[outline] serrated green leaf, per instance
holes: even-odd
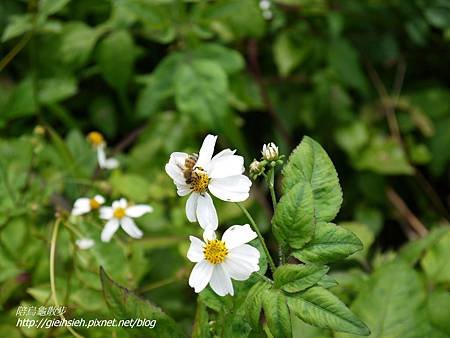
[[[303,265],[299,264],[286,264],[277,268],[274,274],[274,287],[279,288],[286,292],[293,293],[302,291],[314,285],[323,278],[329,269],[327,266],[323,266],[312,264],[307,264]]]
[[[313,192],[311,187],[308,183],[299,182],[282,196],[278,204],[272,221],[274,234],[281,240],[287,243],[294,248],[302,248],[307,242],[311,240],[314,234],[315,227],[314,214],[314,207]]]
[[[288,162],[283,170],[283,176],[282,187],[284,192],[288,191],[298,183],[302,182],[311,186],[314,198],[314,205],[316,222],[324,221],[325,222],[331,221],[337,214],[342,203],[342,192],[339,183],[337,173],[331,160],[321,145],[306,135],[300,144],[291,154]]]
[[[335,296],[327,290],[321,287],[313,287],[292,297],[288,297],[288,304],[289,308],[294,314],[307,323],[320,327],[360,335],[369,335],[370,332],[366,325],[360,320]]]
[[[212,61],[216,63],[221,66],[224,71],[229,74],[235,73],[244,68],[245,62],[243,58],[240,53],[234,50],[218,44],[212,43],[207,43],[209,44],[204,44],[193,50],[189,52],[189,57],[193,57],[197,59],[203,59]]]
[[[262,308],[262,294],[270,288],[270,284],[265,282],[261,281],[253,285],[253,286],[248,293],[246,298],[244,302],[244,306],[250,323],[253,327],[259,327],[260,315]]]
[[[123,319],[138,318],[145,319],[156,320],[156,326],[152,329],[142,327],[138,327],[134,329],[127,329],[131,332],[133,331],[147,337],[178,338],[186,336],[173,319],[166,314],[159,308],[147,300],[141,299],[132,292],[113,281],[105,272],[102,267],[100,270],[100,276],[102,283],[103,291],[106,302],[111,310],[118,320]]]
[[[324,275],[321,279],[317,284],[317,285],[322,287],[326,289],[328,289],[336,286],[339,285],[339,284],[336,279],[328,275]]]
[[[226,74],[222,68],[216,63],[208,60],[194,60],[191,62],[182,64],[177,68],[175,87],[175,94],[176,104],[179,110],[184,113],[189,114],[193,120],[199,122],[205,126],[210,127],[216,126],[218,122],[226,115],[227,106],[228,82]],[[202,96],[197,94],[202,92]]]
[[[424,337],[420,332],[416,332],[420,325],[420,316],[419,309],[422,307],[425,296],[423,283],[422,283],[418,274],[404,262],[397,260],[382,267],[373,274],[354,302],[351,308],[372,330],[371,337],[388,338],[401,338]],[[343,334],[336,336],[340,338],[349,338],[353,336]]]
[[[300,260],[307,262],[320,263],[322,264],[342,259],[363,248],[361,241],[350,231],[344,228],[331,223],[318,223],[313,239],[300,250],[294,252],[293,255]]]
[[[262,294],[262,305],[267,322],[270,331],[274,337],[281,338],[285,337],[289,338],[292,336],[292,332],[289,309],[286,302],[286,298],[282,292],[274,289],[265,290]]]
[[[135,47],[132,36],[128,32],[123,30],[114,32],[99,43],[98,50],[97,61],[103,76],[108,84],[120,91],[125,89],[132,76],[134,62],[136,55]]]
[[[421,264],[428,278],[435,283],[441,283],[450,282],[450,259],[449,261],[450,253],[450,232],[447,232],[435,245],[430,248],[422,259]]]

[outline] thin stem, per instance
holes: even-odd
[[[56,243],[58,234],[59,226],[62,219],[58,218],[55,223],[53,228],[51,241],[50,256],[50,274],[51,294],[54,305],[59,308],[59,303],[57,297],[55,279],[55,261]],[[75,337],[80,338],[85,338],[79,334],[75,331],[69,326],[65,326]],[[64,321],[66,321],[64,315],[60,312],[60,318]]]
[[[275,177],[275,169],[273,166],[270,170],[269,174],[269,178],[268,185],[271,196],[273,206],[274,212],[277,204],[274,185]]]
[[[248,211],[245,207],[238,203],[236,203],[248,219],[254,230],[257,234],[267,258],[271,271],[272,269],[272,274],[276,269],[276,267],[274,263],[267,247],[264,239],[257,225],[252,217]]]

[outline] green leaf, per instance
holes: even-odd
[[[361,241],[350,231],[344,228],[331,223],[318,223],[313,239],[300,250],[293,253],[293,255],[301,261],[317,263],[327,263],[342,259],[363,248]]]
[[[144,336],[151,337],[173,338],[186,337],[176,322],[159,308],[147,300],[141,299],[133,293],[118,284],[108,277],[102,267],[100,270],[100,276],[102,283],[103,291],[106,302],[109,307],[118,320],[123,319],[136,319],[136,318],[156,320],[156,324],[154,328],[150,330],[149,328],[141,327],[133,329],[127,329],[131,332],[134,331]]]
[[[351,308],[372,330],[372,337],[394,338],[425,337],[419,333],[414,331],[418,329],[420,321],[419,310],[423,306],[424,296],[424,287],[418,274],[411,268],[402,261],[397,260],[382,267],[374,273],[366,284],[364,289],[358,295]],[[339,338],[347,337],[350,338],[350,335],[338,335]]]
[[[324,221],[327,222],[332,220],[337,214],[342,203],[342,193],[336,171],[332,162],[323,148],[315,141],[309,137],[305,136],[299,146],[290,155],[289,160],[283,170],[283,175],[282,188],[285,193],[295,185],[300,182],[311,185],[314,198],[314,205],[316,222]]]
[[[72,77],[62,77],[58,78],[43,79],[39,81],[39,96],[38,96],[40,103],[46,104],[50,104],[62,101],[76,94],[77,90],[77,86],[76,79]]]
[[[98,51],[97,60],[102,74],[108,84],[109,84],[117,90],[122,91],[125,89],[132,76],[134,62],[136,55],[135,47],[132,36],[125,30],[112,32],[108,37],[101,41],[98,47]]]
[[[281,291],[272,289],[264,291],[262,295],[262,305],[269,329],[273,336],[279,338],[286,337],[290,338],[292,336],[292,332],[289,309],[288,308],[285,297]]]
[[[260,315],[262,308],[262,294],[270,288],[270,284],[266,282],[260,281],[255,283],[249,291],[245,300],[244,305],[247,314],[248,320],[254,328],[258,327],[260,324]]]
[[[240,53],[234,50],[218,44],[212,43],[207,43],[209,44],[204,44],[189,52],[188,57],[192,57],[196,59],[203,59],[212,61],[221,66],[224,71],[228,74],[232,74],[238,72],[244,68],[245,62],[243,58]]]
[[[1,41],[4,42],[8,40],[19,36],[27,32],[32,29],[32,16],[29,14],[24,14],[20,15],[15,15],[10,17],[9,21],[10,21],[8,25],[3,32],[2,36]]]
[[[450,311],[450,293],[447,291],[439,290],[435,290],[431,292],[428,298],[427,305],[427,309],[430,320],[432,324],[444,332],[448,335],[450,335],[450,323],[449,319]]]
[[[282,196],[275,211],[272,223],[274,234],[281,240],[287,243],[294,248],[302,248],[307,242],[311,240],[314,234],[315,225],[314,216],[314,206],[313,193],[311,185],[299,182]]]
[[[370,332],[366,325],[360,320],[335,296],[327,290],[321,287],[313,287],[293,297],[288,297],[288,304],[289,308],[294,314],[307,323],[320,327],[354,334],[368,336]]]
[[[428,278],[435,283],[443,283],[450,282],[450,259],[449,261],[450,253],[450,232],[446,232],[437,243],[430,248],[421,261],[421,265],[423,268]]]
[[[81,66],[87,61],[98,38],[99,32],[82,22],[70,22],[64,26],[61,36],[61,43],[58,52],[63,62],[68,65],[76,68]]]
[[[40,0],[39,3],[39,12],[44,14],[47,15],[51,15],[59,11],[65,7],[70,1],[71,0]]]
[[[163,59],[158,65],[151,75],[149,80],[139,94],[137,105],[137,114],[141,117],[148,117],[152,115],[162,108],[164,101],[174,95],[175,91],[174,83],[176,71],[178,66],[181,62],[181,55],[178,53],[173,53]]]
[[[410,165],[402,148],[395,140],[381,137],[377,137],[370,142],[368,146],[363,149],[353,160],[357,169],[363,169],[370,170],[377,173],[385,175],[394,175],[405,174],[410,175],[415,171]]]
[[[206,60],[194,60],[191,62],[182,64],[178,67],[177,71],[175,87],[175,93],[176,105],[181,112],[191,115],[194,121],[199,122],[205,126],[211,127],[216,125],[226,114],[227,106],[228,84],[226,73],[217,63]]]
[[[111,184],[114,190],[123,195],[129,199],[136,202],[144,202],[148,200],[150,192],[150,183],[142,176],[135,174],[123,174],[118,171],[113,173],[110,179]]]
[[[306,289],[317,284],[328,271],[329,267],[310,264],[300,265],[286,264],[277,268],[274,274],[274,288],[281,288],[284,292],[295,293]]]
[[[358,60],[358,51],[346,40],[339,38],[331,42],[329,46],[328,58],[330,67],[335,71],[338,78],[343,83],[358,90],[363,94],[367,93],[368,87],[366,79]]]

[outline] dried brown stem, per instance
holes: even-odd
[[[391,204],[395,207],[399,214],[406,222],[420,237],[424,237],[428,234],[428,230],[423,224],[413,213],[408,207],[402,198],[397,194],[393,188],[389,187],[386,190],[386,194]]]

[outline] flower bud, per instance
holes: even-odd
[[[278,146],[276,146],[272,141],[271,143],[263,145],[262,156],[263,154],[263,159],[269,161],[274,161],[278,159],[279,157]]]
[[[264,166],[262,162],[256,160],[256,159],[249,165],[249,169],[250,177],[254,179],[255,179],[264,172]]]

